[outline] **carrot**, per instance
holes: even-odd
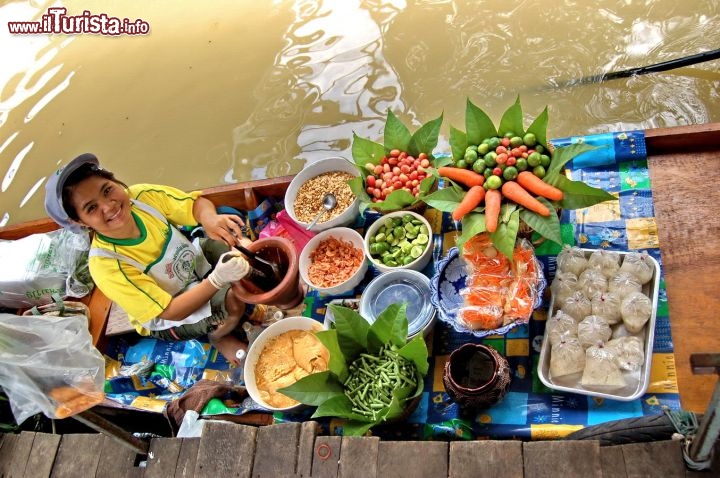
[[[486,206],[485,209],[485,216],[486,230],[489,232],[495,232],[497,228],[500,210],[502,195],[499,190],[490,189],[486,192],[485,201]]]
[[[527,192],[521,185],[514,181],[507,181],[502,186],[501,190],[504,197],[526,208],[543,216],[550,216],[550,210]]]
[[[540,178],[528,170],[518,173],[517,182],[527,190],[535,194],[551,200],[555,200],[558,201],[563,199],[563,192],[559,189],[545,182]]]
[[[473,186],[465,195],[454,211],[452,213],[452,220],[459,221],[468,213],[477,207],[481,203],[485,196],[485,191],[483,186]]]
[[[438,173],[443,177],[448,178],[467,187],[480,186],[484,184],[485,180],[484,176],[473,171],[461,168],[446,166],[438,168]]]

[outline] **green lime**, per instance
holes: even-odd
[[[396,238],[401,239],[405,237],[405,230],[402,226],[398,226],[394,228],[393,229],[393,236]]]
[[[534,175],[540,178],[544,178],[546,171],[544,167],[542,166],[536,166],[535,168],[534,166],[533,173]]]
[[[501,141],[499,137],[491,137],[493,138],[489,138],[488,143],[487,143],[490,149],[490,150],[494,151],[500,144],[500,140]]]
[[[543,145],[539,144],[537,144],[535,148],[536,151],[542,154],[545,153],[545,148]]]
[[[491,167],[489,167],[484,170],[483,175],[486,179],[492,175],[493,175],[493,171]],[[487,189],[487,188],[488,187],[484,188]],[[486,187],[486,184],[485,185]]]
[[[533,147],[537,144],[537,140],[535,135],[532,133],[526,133],[523,137],[522,139],[523,143],[529,147]]]
[[[419,233],[417,237],[414,242],[414,244],[418,244],[422,245],[427,244],[429,240],[429,236],[427,234]]]
[[[513,180],[517,178],[518,174],[518,170],[513,166],[508,166],[503,172],[503,177],[507,180]]]
[[[470,150],[476,151],[476,152],[478,151],[478,147],[475,145],[470,145],[466,148],[466,152]]]
[[[544,154],[541,155],[541,160],[540,165],[546,168],[550,165],[551,160],[549,156]]]
[[[402,265],[407,265],[411,263],[416,259],[411,256],[412,255],[407,255],[402,258]]]
[[[502,136],[509,139],[515,136],[516,136],[514,132],[510,131],[508,131]]]
[[[478,152],[474,150],[470,149],[469,149],[465,152],[464,159],[466,163],[471,164],[475,162],[478,158]]]
[[[528,166],[528,161],[524,158],[518,158],[516,162],[515,167],[516,167],[518,171],[523,171],[527,170]]]
[[[410,256],[414,259],[415,259],[419,258],[422,254],[424,250],[421,246],[413,246],[410,252]]]
[[[489,144],[485,143],[483,143],[479,145],[478,144],[477,149],[478,155],[483,155],[487,154],[490,150],[490,148]]]
[[[537,152],[533,152],[528,156],[527,161],[528,165],[533,168],[539,166],[541,163],[541,154]]]
[[[492,176],[488,177],[485,183],[489,189],[499,189],[502,185],[502,179],[498,176],[494,175],[490,175]]]
[[[523,143],[523,138],[522,138],[518,136],[514,136],[510,138],[510,145],[514,148],[521,146]]]
[[[483,161],[477,160],[479,161],[475,161],[472,165],[472,169],[477,173],[482,175],[486,168],[486,166],[484,160]]]
[[[493,151],[490,151],[485,155],[483,159],[486,166],[489,167],[493,167],[497,164],[496,160],[498,154]]]
[[[459,159],[455,164],[456,167],[462,169],[467,169],[467,161],[464,159]]]

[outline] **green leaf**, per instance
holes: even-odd
[[[599,188],[592,187],[581,181],[571,181],[566,176],[559,174],[555,174],[549,178],[548,182],[563,191],[563,198],[558,204],[561,208],[570,210],[586,208],[605,201],[618,199],[617,197]]]
[[[389,109],[384,130],[384,142],[385,152],[388,152],[393,149],[398,149],[401,151],[408,151],[408,147],[412,136],[408,129]]]
[[[418,371],[424,376],[427,372],[429,367],[428,362],[428,350],[424,338],[420,335],[418,335],[399,350],[397,354],[414,363]]]
[[[551,163],[547,171],[549,175],[555,173],[560,174],[565,164],[578,155],[582,153],[596,149],[599,147],[589,145],[584,143],[576,143],[570,145],[558,148],[553,153]],[[546,178],[543,179],[547,182]]]
[[[367,348],[367,337],[370,326],[368,322],[354,310],[347,307],[332,304],[328,306],[332,312],[334,317],[338,340],[339,345],[344,357],[347,362],[351,361],[361,352]]]
[[[466,133],[450,125],[450,135],[449,140],[453,159],[458,160],[464,158],[465,153],[468,146],[468,137]]]
[[[545,238],[562,245],[559,216],[555,213],[555,207],[546,199],[539,196],[535,198],[546,206],[551,212],[550,216],[546,217],[523,208],[520,211],[520,218],[531,228]]]
[[[329,354],[329,362],[328,366],[330,371],[334,373],[343,384],[346,381],[349,373],[345,358],[340,348],[336,329],[330,329],[319,332],[315,334],[318,339],[328,350]]]
[[[419,192],[419,197],[415,199],[416,201],[422,196],[428,193],[433,187],[437,180],[437,178],[431,175],[427,175],[420,183]]]
[[[364,186],[364,179],[360,177],[356,177],[348,181],[348,185],[355,196],[360,199],[361,202],[370,202],[371,199],[366,190]]]
[[[482,110],[471,102],[468,97],[466,107],[466,116],[465,120],[466,124],[467,142],[470,145],[479,145],[483,139],[496,136],[498,132],[489,116]]]
[[[431,154],[433,150],[437,146],[440,128],[443,120],[443,113],[439,117],[424,124],[413,134],[410,140],[406,151],[411,155],[416,157],[421,153]]]
[[[378,353],[381,347],[387,344],[392,344],[401,347],[407,342],[408,324],[406,313],[407,309],[407,302],[390,304],[376,319],[370,327],[368,334],[367,345],[367,349],[373,354]]]
[[[352,155],[354,161],[357,167],[363,169],[366,176],[368,171],[363,167],[369,162],[375,164],[375,165],[380,164],[381,159],[385,154],[385,150],[383,145],[361,137],[353,132]]]
[[[439,158],[438,158],[433,162],[432,163],[435,168],[438,168],[454,164],[451,156],[443,156]]]
[[[395,190],[390,193],[384,201],[375,203],[371,203],[371,208],[381,211],[391,211],[405,208],[415,203],[418,199],[409,192],[401,189],[402,190]]]
[[[533,122],[527,129],[527,133],[533,133],[535,136],[537,141],[544,146],[547,146],[547,138],[546,136],[548,120],[548,109],[546,106],[543,111]]]
[[[304,404],[318,406],[330,399],[340,395],[344,395],[342,384],[332,372],[328,371],[311,374],[299,380],[290,386],[278,389],[279,392]]]
[[[505,203],[501,208],[499,218],[499,222],[508,223],[511,219],[511,215],[518,209],[518,205],[514,203]]]
[[[519,227],[519,211],[516,210],[510,215],[508,223],[499,221],[496,231],[490,234],[491,239],[496,248],[502,252],[507,257],[512,260],[514,248]],[[503,216],[502,209],[501,211],[501,217]]]
[[[516,135],[522,137],[524,133],[523,126],[523,115],[519,95],[514,104],[508,108],[502,116],[498,130],[499,135],[503,135],[508,132],[512,132]]]
[[[330,417],[337,417],[351,419],[362,420],[363,416],[357,414],[352,411],[353,404],[348,397],[344,394],[329,399],[323,403],[319,405],[315,412],[312,414],[311,418]]]
[[[423,198],[424,202],[435,209],[445,212],[452,212],[458,205],[461,201],[465,193],[462,189],[453,183],[450,187],[440,189]]]
[[[462,220],[462,233],[456,242],[459,250],[462,250],[464,243],[475,235],[486,231],[485,217],[485,213],[476,213],[472,212],[465,215]]]
[[[361,422],[356,420],[352,420],[347,422],[343,426],[343,436],[363,436],[371,427],[376,425],[376,422],[366,423],[368,422]]]

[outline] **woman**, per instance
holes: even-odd
[[[168,186],[139,184],[128,187],[110,172],[101,168],[94,154],[87,153],[77,157],[50,177],[46,185],[45,207],[48,215],[60,225],[78,233],[87,227],[94,232],[89,255],[89,269],[95,283],[104,294],[127,312],[131,323],[141,335],[167,340],[189,340],[207,335],[212,343],[231,363],[237,364],[248,346],[231,333],[250,310],[229,291],[231,282],[239,280],[248,274],[249,266],[242,254],[228,250],[241,236],[242,219],[234,215],[217,214],[215,206],[198,192],[187,193]],[[201,224],[210,239],[205,241],[201,251],[180,233],[176,226]],[[206,257],[216,264],[208,276],[211,267]],[[250,239],[242,238],[240,242],[246,246]],[[259,306],[254,312],[264,312]]]

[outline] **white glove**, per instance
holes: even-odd
[[[250,271],[250,267],[246,259],[238,252],[233,251],[222,254],[215,267],[208,277],[209,280],[213,286],[219,289],[232,282],[240,280],[247,276]]]

